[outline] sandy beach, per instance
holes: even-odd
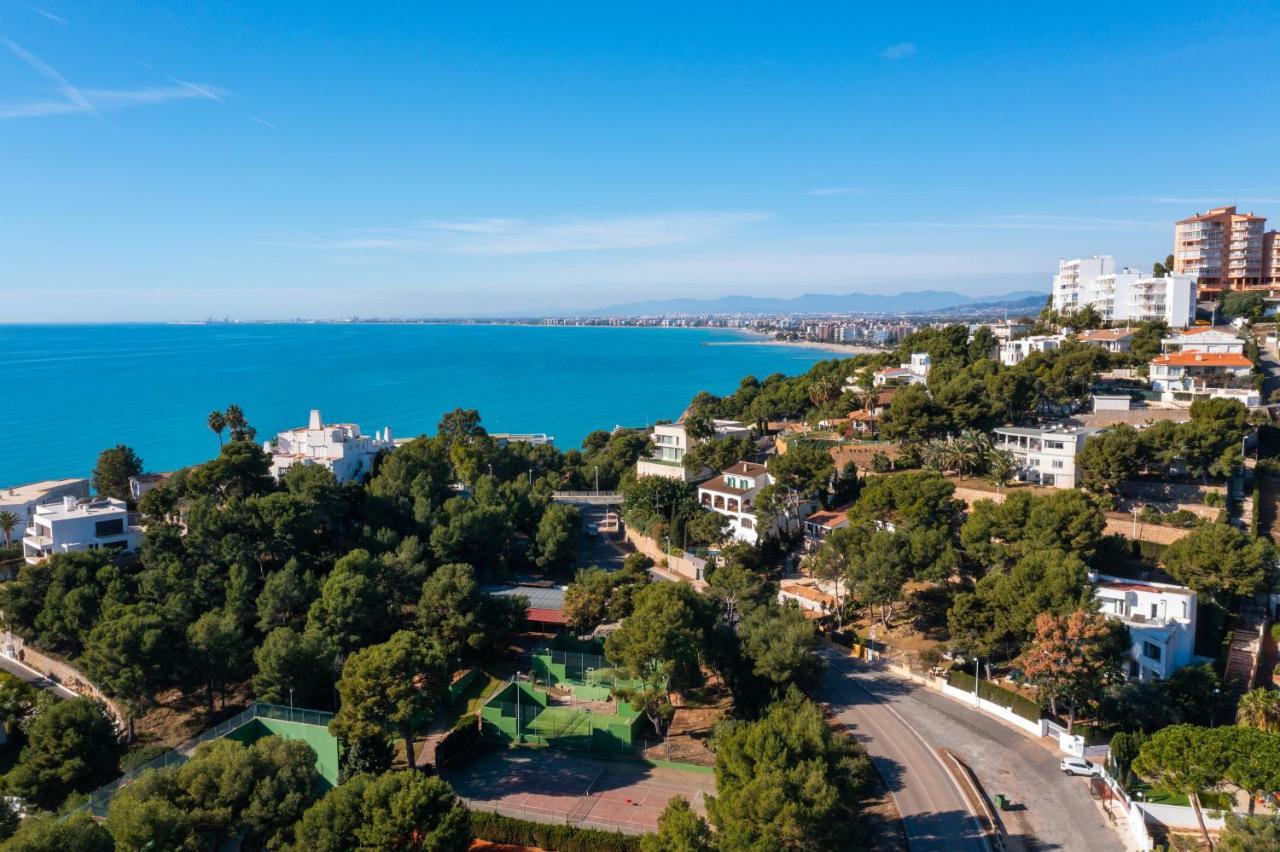
[[[815,349],[851,357],[862,354],[873,354],[883,351],[874,347],[860,345],[810,341],[796,341],[776,340],[772,334],[743,329],[735,329],[748,339],[741,341],[721,341],[709,342],[704,345],[711,346],[770,345]]]

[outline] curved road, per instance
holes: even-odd
[[[1091,798],[1086,779],[1063,776],[1059,769],[1059,755],[1033,738],[985,714],[872,664],[863,663],[824,647],[828,665],[821,696],[867,748],[884,775],[902,815],[911,851],[985,849],[963,797],[933,749],[946,746],[969,763],[990,797],[1002,792],[1014,802],[1014,809],[999,814],[1011,839],[1028,849],[1121,852],[1125,848],[1116,834],[1110,829]]]
[[[829,665],[820,695],[834,714],[866,748],[889,789],[899,812],[911,852],[987,852],[988,846],[962,792],[938,756],[888,702],[883,701],[854,676],[854,664],[848,657],[823,649]]]

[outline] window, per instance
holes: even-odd
[[[1055,469],[1063,469],[1064,465],[1064,461],[1056,459],[1052,461],[1052,467]]]
[[[95,523],[95,536],[99,538],[124,534],[124,519],[116,519],[99,521]]]
[[[1150,606],[1150,617],[1153,619],[1158,618],[1159,614],[1159,603],[1152,603]]]
[[[1160,662],[1162,658],[1162,648],[1154,643],[1144,641],[1142,646],[1143,650],[1143,656],[1155,662]]]
[[[1059,441],[1046,441],[1046,447],[1050,449],[1056,449],[1060,450],[1064,448],[1063,442]]]
[[[742,518],[740,521],[741,528],[751,530],[754,526],[752,519],[748,518]]]

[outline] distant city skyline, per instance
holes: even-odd
[[[1270,164],[1280,119],[1259,106],[1280,69],[1280,16],[1266,6],[1240,5],[1230,15],[1206,16],[1200,3],[979,11],[942,4],[928,10],[751,4],[649,5],[638,11],[582,5],[378,9],[348,4],[223,4],[195,11],[127,0],[107,5],[42,1],[0,4],[0,322],[451,316],[540,315],[658,299],[951,290],[975,297],[1050,287],[1059,259],[1104,254],[1143,270],[1172,251],[1174,221],[1223,204],[1280,221],[1280,185]],[[1243,132],[1224,137],[1222,117],[1248,115]]]

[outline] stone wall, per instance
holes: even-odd
[[[691,583],[694,587],[700,590],[706,585],[703,579],[706,561],[688,554],[676,555],[666,554],[656,541],[635,531],[628,527],[625,532],[625,540],[637,550],[653,560],[659,570]]]
[[[64,687],[80,695],[98,700],[104,703],[123,728],[125,716],[115,701],[108,697],[81,672],[69,663],[50,657],[24,641],[21,637],[11,633],[0,633],[0,643],[7,648],[12,648],[14,658],[28,667],[56,681]]]
[[[1173,543],[1190,534],[1191,530],[1182,528],[1145,523],[1138,521],[1136,540],[1165,545]],[[1134,516],[1116,512],[1108,512],[1105,519],[1104,535],[1115,535],[1134,540]]]

